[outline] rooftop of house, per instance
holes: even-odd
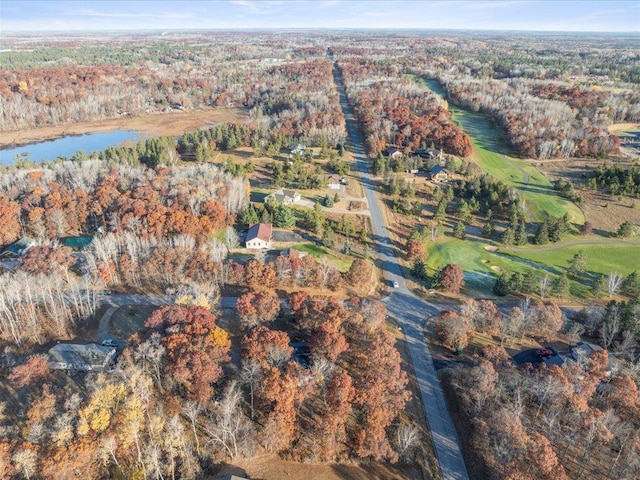
[[[451,173],[447,169],[440,165],[436,165],[431,169],[429,173],[432,175],[434,175],[442,172],[446,174],[447,174]]]
[[[73,237],[66,237],[60,240],[62,245],[73,249],[73,250],[78,251],[82,250],[90,244],[93,240],[93,236],[75,236]]]
[[[104,365],[106,360],[116,351],[115,347],[108,347],[99,345],[92,343],[83,345],[79,344],[66,344],[60,343],[51,348],[48,353],[50,363],[64,363],[70,365],[90,365],[94,367],[100,367]]]
[[[10,254],[14,256],[20,256],[24,254],[30,248],[35,244],[35,240],[29,237],[22,237],[11,244],[5,248],[2,252],[2,254]]]
[[[272,225],[265,223],[259,223],[251,226],[250,227],[247,233],[246,240],[247,241],[257,238],[267,242],[271,241],[272,235]]]
[[[272,197],[279,201],[286,199],[295,199],[301,196],[300,194],[294,190],[282,188],[265,197],[265,200],[270,197]]]

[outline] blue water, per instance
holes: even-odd
[[[110,146],[114,146],[128,140],[136,140],[140,138],[140,134],[135,131],[118,130],[118,131],[99,133],[93,133],[75,136],[68,136],[53,140],[25,145],[13,148],[4,149],[0,149],[0,165],[9,165],[14,163],[14,158],[18,155],[22,159],[28,159],[35,162],[50,161],[62,157],[69,158],[81,150],[88,154],[95,151],[101,151]]]

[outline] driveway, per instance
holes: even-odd
[[[338,70],[334,67],[334,77],[340,96],[340,102],[345,116],[349,141],[347,147],[353,151],[357,162],[356,168],[359,173],[368,203],[372,221],[373,237],[377,244],[378,256],[382,262],[387,279],[392,282],[397,281],[399,285],[384,301],[391,316],[395,317],[403,330],[420,392],[423,406],[429,425],[441,474],[443,480],[469,480],[459,441],[438,377],[436,373],[431,355],[424,338],[423,325],[432,316],[440,312],[437,307],[414,296],[406,286],[379,204],[372,179],[368,171],[369,161],[365,153],[363,141],[352,111],[346,100],[344,85]]]

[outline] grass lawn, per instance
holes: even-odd
[[[509,253],[523,259],[547,265],[560,271],[568,267],[570,261],[578,251],[584,250],[587,257],[587,271],[593,273],[608,274],[614,271],[626,276],[636,269],[640,269],[640,247],[636,245],[630,245],[622,244],[597,244],[573,245],[560,248],[556,250],[538,251],[534,248],[527,250]]]
[[[142,329],[145,321],[157,307],[152,305],[130,305],[118,308],[111,318],[110,326],[115,335],[118,337],[126,339],[134,333]]]
[[[264,198],[271,193],[277,189],[268,189],[252,187],[250,195],[250,201],[258,203],[264,203]]]
[[[341,272],[346,272],[349,268],[353,260],[351,257],[330,250],[323,246],[311,243],[306,243],[304,244],[298,244],[291,246],[292,249],[307,253],[317,259],[325,259],[330,264],[336,267]]]
[[[458,264],[465,273],[465,283],[471,288],[490,293],[496,277],[503,271],[508,273],[534,271],[539,278],[548,273],[553,276],[558,275],[568,269],[570,261],[579,250],[584,250],[587,257],[587,272],[583,281],[570,280],[570,294],[578,298],[587,298],[590,293],[590,284],[597,274],[607,274],[614,271],[626,276],[640,265],[640,250],[637,245],[595,244],[573,245],[551,250],[543,250],[535,247],[513,250],[502,247],[496,252],[486,251],[483,243],[446,237],[442,237],[435,242],[426,244],[426,248],[429,253],[427,264],[433,273],[449,263]]]
[[[529,211],[536,221],[541,221],[548,215],[560,217],[568,213],[572,222],[580,225],[584,223],[584,214],[577,205],[559,196],[548,179],[532,165],[511,156],[513,154],[507,140],[503,129],[490,117],[481,113],[471,112],[449,104],[449,110],[453,113],[452,118],[462,126],[465,132],[471,137],[473,146],[473,158],[480,167],[491,175],[521,192]],[[440,95],[444,93],[439,85],[433,80],[423,80],[424,85]],[[417,81],[417,77],[409,76]]]

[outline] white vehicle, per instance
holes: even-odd
[[[399,288],[399,284],[398,281],[393,281],[393,288]]]
[[[108,347],[117,347],[118,345],[117,341],[113,339],[106,339],[101,342],[102,347],[103,346]]]

